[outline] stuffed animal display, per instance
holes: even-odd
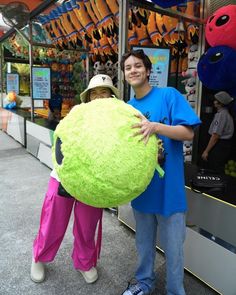
[[[198,45],[196,44],[192,44],[189,49],[188,56],[188,67],[186,71],[182,72],[182,76],[186,78],[181,82],[185,85],[185,89],[186,93],[185,96],[188,101],[193,108],[195,108],[197,99],[196,94],[196,85],[197,69],[197,65],[199,57],[198,52]]]
[[[117,82],[118,70],[118,61],[114,63],[110,60],[108,60],[104,63],[103,63],[100,61],[96,61],[93,66],[93,74],[96,75],[101,74],[105,74],[111,77],[114,86],[117,86],[118,80]]]
[[[183,149],[184,161],[187,162],[191,162],[192,158],[192,141],[184,141],[183,145]]]
[[[194,109],[195,107],[197,98],[196,97],[196,79],[195,77],[191,77],[191,78],[186,79],[181,82],[185,85],[185,88],[186,94],[184,95],[189,103]]]
[[[156,136],[151,136],[146,146],[139,136],[133,136],[135,130],[130,127],[136,123],[140,122],[140,119],[135,116],[139,112],[129,105],[120,100],[113,98],[107,99],[98,99],[88,103],[75,106],[70,112],[59,124],[54,132],[53,159],[54,166],[58,174],[64,188],[73,196],[84,203],[97,207],[111,207],[126,203],[135,198],[144,191],[152,179],[157,163],[158,146]]]
[[[199,59],[198,50],[198,45],[196,44],[192,44],[189,49],[188,56],[188,67],[186,71],[182,72],[182,76],[186,78],[195,77],[197,77],[197,64]]]
[[[22,102],[22,101],[18,95],[13,91],[10,91],[4,100],[4,108],[7,109],[14,109],[20,106]]]
[[[236,24],[236,5],[228,5],[220,8],[216,11],[208,18],[206,28],[206,40],[212,47],[207,50],[202,56],[199,61],[197,69],[199,78],[203,84],[205,86],[210,89],[218,91],[225,91],[234,97],[236,94],[236,66],[235,68],[236,60],[236,32],[235,28]]]

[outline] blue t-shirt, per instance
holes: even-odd
[[[162,180],[156,171],[148,187],[141,195],[131,202],[132,207],[137,210],[142,212],[159,214],[167,216],[179,212],[185,212],[187,208],[185,193],[184,167],[183,150],[183,145],[182,141],[173,140],[167,137],[159,135],[159,138],[163,140],[164,151],[166,155],[166,159],[163,167],[165,174]],[[161,88],[154,87],[147,95],[140,99],[132,98],[128,103],[141,112],[149,121],[161,123],[174,126],[176,125],[195,126],[201,123],[201,122],[186,100],[176,89],[171,87]]]
[[[55,109],[57,109],[61,111],[62,107],[63,99],[62,95],[58,94],[59,93],[54,93],[53,95],[52,93],[51,99],[49,101],[49,108],[51,112],[54,112]]]

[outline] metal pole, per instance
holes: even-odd
[[[120,92],[120,95],[121,99],[124,99],[125,89],[124,90],[125,85],[123,79],[124,81],[124,76],[120,68],[120,62],[123,54],[127,51],[128,37],[128,1],[126,0],[120,0],[119,3],[119,20],[120,18],[119,25],[119,44],[118,51],[119,49],[118,56],[118,64],[119,62],[118,69],[118,88]]]
[[[3,55],[4,53],[3,46],[4,45],[0,44],[0,82],[1,80],[0,84],[1,82],[0,88],[1,86],[1,99],[0,104],[2,108],[3,106]]]
[[[89,53],[86,53],[86,85],[88,85],[89,81],[89,75],[90,77],[89,72]]]
[[[31,121],[34,121],[34,108],[33,91],[33,81],[32,76],[33,58],[33,53],[32,36],[32,23],[30,20],[29,25],[29,57],[30,75],[30,87],[31,105]]]
[[[199,59],[205,50],[205,29],[203,24],[199,24],[199,39],[198,44],[199,44],[198,49],[198,53]],[[200,116],[202,99],[202,84],[199,79],[196,79],[196,97],[198,97],[198,101],[196,109],[197,114]],[[207,10],[207,6],[208,4],[203,0],[201,0],[201,2],[200,4],[202,8],[200,18],[203,19],[207,17],[207,13],[206,15]]]
[[[192,163],[197,163],[199,154],[200,133],[200,129],[198,127],[195,133],[195,134],[193,142],[192,159]],[[204,53],[205,47],[205,29],[203,23],[199,23],[199,33],[198,50],[198,54],[199,58]],[[202,93],[202,84],[198,77],[196,80],[196,96],[197,100],[196,109],[195,107],[196,112],[199,117],[201,116]],[[201,0],[200,2],[201,8],[201,12],[200,19],[206,19],[207,14],[206,16],[207,5],[208,5],[207,1]]]

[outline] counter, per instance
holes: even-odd
[[[49,122],[47,119],[35,116],[34,121],[31,121],[31,115],[29,111],[25,109],[5,110],[7,109],[0,108],[0,129],[4,131],[11,136],[17,141],[23,145],[29,152],[50,168],[53,168],[51,156],[51,148],[53,141],[53,133],[58,123],[53,122]]]

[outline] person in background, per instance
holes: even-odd
[[[62,95],[60,93],[60,89],[58,85],[57,85],[53,87],[52,92],[52,96],[49,102],[48,120],[51,121],[59,122],[61,118],[61,114],[63,99]]]
[[[232,142],[231,142],[234,132],[234,124],[233,119],[227,108],[227,106],[234,100],[226,91],[222,91],[215,94],[214,105],[217,111],[215,115],[211,124],[208,132],[210,136],[210,139],[205,149],[202,154],[202,159],[207,162],[207,168],[211,169],[219,173],[224,174],[224,167],[230,155]]]
[[[65,191],[54,168],[51,173],[47,191],[45,197],[41,213],[40,224],[37,236],[33,244],[33,253],[30,276],[33,281],[37,283],[43,282],[45,278],[45,263],[53,261],[61,244],[67,228],[72,210],[74,210],[74,223],[73,227],[74,243],[72,257],[75,269],[81,273],[87,283],[93,283],[98,279],[98,275],[96,267],[101,248],[102,232],[102,217],[103,209],[90,206],[76,200]],[[119,97],[118,89],[114,87],[110,77],[106,75],[96,75],[91,79],[87,88],[80,96],[82,102],[88,102],[97,99],[108,98],[112,96]],[[97,238],[95,238],[96,229],[98,230]]]
[[[155,289],[156,275],[154,271],[154,267],[156,252],[156,247],[157,225],[159,228],[161,246],[165,253],[166,263],[166,289],[168,295],[185,295],[183,282],[184,274],[184,266],[183,245],[186,233],[185,214],[187,209],[184,184],[183,145],[183,140],[192,140],[194,135],[193,128],[200,123],[200,121],[185,98],[175,89],[170,87],[161,88],[153,87],[149,84],[149,78],[152,66],[151,62],[147,55],[141,50],[133,50],[123,55],[121,61],[121,68],[124,73],[125,79],[133,89],[136,96],[127,102],[143,114],[136,116],[140,118],[140,122],[132,127],[137,130],[134,134],[147,144],[150,136],[154,134],[162,140],[165,153],[165,161],[162,168],[165,172],[164,178],[160,178],[156,171],[150,184],[143,193],[131,202],[136,223],[136,245],[138,257],[138,263],[135,275],[135,280],[130,282],[127,288],[121,295],[143,295],[150,294]]]

